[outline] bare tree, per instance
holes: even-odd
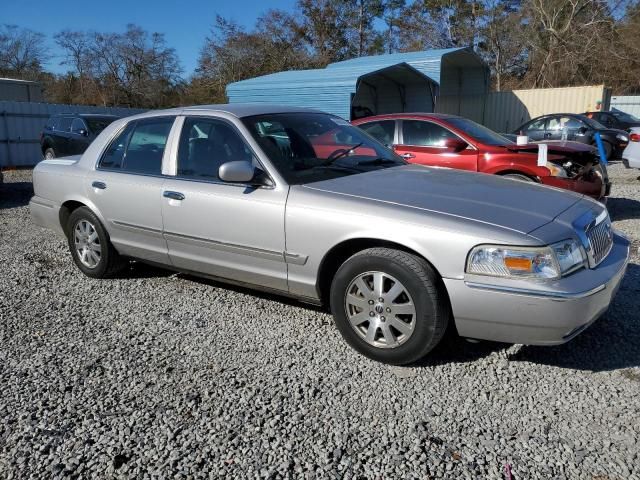
[[[48,51],[46,47],[44,35],[25,28],[21,28],[15,25],[3,25],[0,29],[0,74],[25,79],[37,79],[43,70],[43,66],[48,58]]]

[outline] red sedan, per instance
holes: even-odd
[[[574,142],[548,142],[547,163],[543,166],[538,166],[538,144],[520,146],[491,130],[468,119],[452,115],[413,113],[383,115],[363,118],[352,122],[383,143],[391,147],[406,160],[412,163],[460,169],[499,175],[525,181],[529,181],[570,190],[601,200],[609,193],[610,187],[606,167],[600,163],[596,150],[590,146]]]

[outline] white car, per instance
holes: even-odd
[[[623,159],[624,165],[628,168],[633,168],[640,169],[640,127],[635,127],[630,130],[630,135],[629,142],[623,153]]]

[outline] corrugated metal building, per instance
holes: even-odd
[[[0,101],[40,102],[43,102],[42,86],[37,82],[24,80],[4,78],[0,78]]]
[[[47,119],[52,115],[62,113],[83,113],[110,114],[123,117],[143,112],[145,110],[122,108],[86,106],[11,101],[0,101],[0,167],[16,167],[35,166],[42,158],[42,152],[40,146],[40,136]]]
[[[354,118],[367,109],[376,114],[416,111],[429,112],[435,111],[439,96],[454,97],[485,95],[489,88],[489,71],[487,65],[469,48],[454,48],[363,57],[330,64],[324,69],[285,71],[232,83],[227,86],[226,92],[230,103],[272,103],[313,108],[335,114],[347,119]]]

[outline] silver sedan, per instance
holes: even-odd
[[[41,161],[34,171],[35,195],[30,204],[33,221],[65,236],[77,267],[89,277],[100,278],[118,274],[131,259],[292,296],[303,301],[330,305],[338,329],[350,345],[368,357],[394,365],[418,361],[438,344],[449,326],[465,337],[517,343],[552,345],[568,341],[597,319],[609,307],[626,269],[630,243],[613,229],[606,209],[597,202],[572,193],[483,174],[410,165],[363,132],[340,118],[319,112],[289,107],[238,105],[215,105],[154,112],[118,120],[105,129],[81,157]]]

